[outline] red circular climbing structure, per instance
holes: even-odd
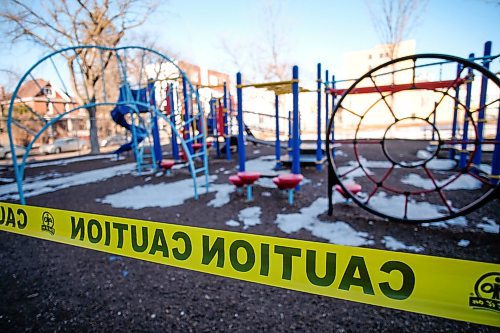
[[[489,62],[499,56],[482,58],[482,66],[473,61],[447,55],[423,54],[396,59],[374,68],[354,82],[350,87],[329,89],[329,93],[339,97],[329,124],[327,139],[329,174],[330,214],[333,206],[332,194],[336,185],[359,205],[372,213],[394,221],[419,223],[447,220],[470,212],[499,194],[500,145],[498,127],[500,80],[487,69]],[[362,186],[363,190],[357,194],[349,189],[354,180]],[[333,148],[334,142],[341,147]],[[462,196],[465,189],[468,196]]]

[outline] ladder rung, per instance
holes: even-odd
[[[205,155],[205,151],[201,151],[199,152],[191,155],[192,159],[193,158],[199,157]]]
[[[185,140],[186,143],[189,143],[202,138],[204,136],[202,135],[197,135],[193,137]]]
[[[194,172],[195,174],[201,172],[202,171],[206,171],[206,168],[205,167],[201,167],[203,168],[195,169]]]

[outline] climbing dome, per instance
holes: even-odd
[[[112,48],[97,46],[76,46],[59,50],[42,58],[24,74],[14,90],[9,109],[7,124],[12,156],[23,156],[13,162],[21,203],[25,204],[25,194],[23,189],[24,169],[31,156],[47,152],[39,147],[60,138],[77,137],[83,147],[96,152],[102,138],[121,132],[128,140],[114,151],[118,154],[129,151],[135,157],[137,174],[156,172],[162,159],[166,156],[165,143],[175,146],[181,151],[182,161],[187,164],[193,178],[196,199],[201,175],[208,192],[208,169],[205,122],[197,91],[183,70],[170,58],[154,50],[142,47],[131,46]],[[17,151],[19,146],[27,148],[25,153]]]
[[[421,54],[396,59],[374,68],[355,81],[348,87],[336,87],[328,92],[338,97],[329,125],[327,145],[329,165],[330,213],[334,210],[332,196],[335,185],[339,185],[358,205],[379,216],[395,221],[417,223],[448,220],[468,213],[499,195],[498,187],[500,171],[499,102],[500,80],[489,69],[490,65],[498,67],[498,56],[466,59],[441,54]],[[355,195],[348,190],[353,182],[362,185],[362,191]]]

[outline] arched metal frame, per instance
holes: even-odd
[[[19,90],[25,81],[38,66],[48,60],[51,61],[58,75],[60,75],[52,57],[58,54],[69,51],[75,52],[79,49],[97,49],[101,51],[105,51],[114,52],[120,64],[119,65],[123,71],[122,78],[126,84],[130,93],[130,87],[127,82],[126,69],[123,64],[118,53],[119,51],[136,50],[146,52],[150,52],[158,56],[175,67],[183,78],[188,86],[190,91],[188,95],[185,91],[184,100],[194,97],[196,99],[198,114],[193,116],[191,121],[196,121],[199,117],[201,122],[202,142],[202,150],[204,154],[195,154],[198,156],[203,156],[203,167],[196,169],[194,162],[194,158],[191,153],[188,142],[178,132],[175,124],[155,106],[152,111],[168,123],[172,129],[173,135],[172,140],[178,137],[186,154],[187,160],[194,184],[194,198],[198,199],[198,191],[197,172],[203,172],[205,180],[206,193],[209,193],[208,162],[206,136],[205,129],[206,129],[204,116],[198,93],[183,70],[170,58],[152,49],[139,46],[126,46],[114,48],[94,45],[84,45],[64,48],[53,52],[40,59],[33,65],[28,70],[20,79],[14,91],[9,105],[7,126],[14,171],[19,194],[19,199],[21,204],[26,204],[23,187],[24,172],[27,159],[35,141],[41,136],[44,131],[69,114],[83,108],[106,106],[126,105],[136,110],[135,114],[139,115],[138,107],[151,107],[151,105],[146,103],[142,103],[133,99],[122,102],[109,102],[87,103],[62,113],[45,123],[29,143],[20,163],[17,160],[15,150],[13,131],[12,126],[15,125],[13,118],[13,109]],[[134,132],[132,134],[136,149],[137,143]],[[103,86],[106,82],[103,78]]]
[[[372,75],[385,67],[389,68],[394,64],[406,61],[413,61],[413,72],[416,68],[416,61],[420,59],[432,59],[445,60],[441,63],[455,62],[461,65],[461,70],[457,72],[456,81],[460,78],[462,71],[466,68],[478,71],[500,89],[500,80],[488,70],[472,61],[453,56],[440,54],[419,54],[403,57],[389,61],[374,68],[355,81],[341,96],[329,120],[326,146],[328,159],[329,215],[333,211],[332,201],[333,187],[338,184],[346,194],[355,202],[364,209],[378,216],[395,222],[414,223],[433,222],[442,221],[467,214],[479,208],[492,199],[500,197],[500,188],[497,181],[489,182],[470,172],[471,167],[479,145],[490,142],[496,145],[500,143],[495,141],[483,139],[479,142],[477,133],[478,129],[470,108],[448,93],[452,85],[444,92],[436,89],[425,89],[431,91],[444,94],[441,100],[447,96],[455,100],[456,104],[461,106],[467,115],[468,121],[472,124],[475,135],[475,140],[467,140],[466,144],[474,144],[474,149],[468,158],[464,169],[458,171],[457,175],[444,184],[438,186],[433,176],[429,174],[429,169],[425,166],[432,158],[428,159],[421,164],[411,165],[401,165],[390,158],[385,147],[386,135],[390,127],[405,118],[398,119],[393,113],[395,120],[386,130],[382,140],[369,140],[357,139],[364,116],[380,102],[386,103],[385,98],[400,91],[393,92],[385,95],[379,90],[381,97],[372,104],[361,116],[345,107],[341,104],[357,86],[361,82],[367,78],[371,79],[375,87],[377,87]],[[341,140],[353,144],[354,152],[358,166],[340,175],[336,165],[331,137],[334,130],[335,115],[341,110],[346,110],[360,118],[352,140]],[[469,174],[480,180],[483,185],[490,187],[485,193],[475,200],[455,211],[448,205],[442,189],[458,179],[463,174]],[[383,184],[396,165],[408,169],[422,167],[431,179],[435,187],[431,190],[421,190],[411,192],[390,187]],[[432,192],[437,192],[448,209],[448,214],[424,219],[412,219],[407,217],[407,208],[409,196],[415,194],[422,194]],[[373,178],[361,163],[358,148],[359,144],[381,144],[385,156],[393,165],[379,181]],[[380,188],[384,188],[390,192],[397,194],[404,195],[406,199],[404,216],[402,218],[386,214],[375,207],[367,206],[370,199]],[[349,191],[347,184],[341,179],[358,168],[362,170],[365,176],[376,185],[374,191],[369,195],[368,200],[364,201]],[[438,135],[438,145],[432,157],[435,157],[446,142],[442,140],[437,127],[429,122],[430,116],[436,112],[437,105],[427,118],[411,117],[409,118],[420,119],[430,123]],[[460,140],[453,140],[452,143],[465,144]],[[415,86],[415,76],[413,76],[413,86]],[[498,98],[492,103],[498,103]],[[410,89],[399,90],[406,91]]]

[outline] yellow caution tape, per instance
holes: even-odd
[[[283,288],[358,302],[486,325],[500,326],[500,264],[494,264],[346,246],[193,227],[46,208],[4,203],[0,203],[0,230],[157,263]]]

